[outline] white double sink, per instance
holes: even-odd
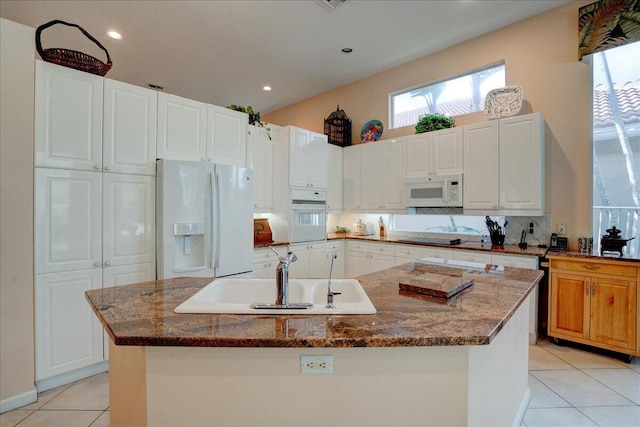
[[[256,303],[271,304],[275,302],[277,293],[275,279],[220,278],[213,281],[175,309],[176,313],[242,314],[298,314],[302,315],[321,314],[375,314],[376,310],[359,282],[354,279],[331,279],[331,291],[342,294],[334,296],[334,308],[326,308],[328,279],[289,279],[289,303],[312,303],[312,307],[305,309],[267,308],[255,309],[250,306]]]

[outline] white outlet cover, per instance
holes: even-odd
[[[301,374],[306,375],[331,374],[333,371],[333,355],[301,355]]]

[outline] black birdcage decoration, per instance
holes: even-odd
[[[339,109],[339,104],[336,111],[330,114],[330,116],[324,120],[324,134],[328,136],[328,143],[343,147],[351,145],[351,125],[352,127],[351,121],[343,110]]]

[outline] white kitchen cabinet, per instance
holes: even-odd
[[[106,268],[125,265],[155,262],[155,179],[150,176],[115,174],[103,174],[102,229],[102,265]]]
[[[361,196],[360,183],[360,179],[361,161],[360,152],[362,144],[345,147],[343,149],[343,210],[356,210],[360,208],[360,200]]]
[[[35,173],[35,270],[36,274],[95,268],[99,269],[102,264],[102,193],[101,189],[102,173],[98,172],[36,168]]]
[[[108,79],[104,79],[103,139],[103,170],[108,172],[150,175],[155,175],[157,111],[157,92],[152,90]]]
[[[207,129],[206,135],[207,143],[207,161],[215,163],[225,164],[242,167],[246,167],[247,161],[246,148],[247,138],[248,114],[218,106],[207,104],[207,119],[206,123]]]
[[[35,100],[35,166],[84,170],[102,170],[102,127],[103,105],[103,77],[37,60],[36,65]]]
[[[382,143],[378,142],[363,144],[360,150],[361,161],[360,159],[360,199],[359,208],[365,210],[371,210],[378,211],[385,208],[383,207],[382,186],[383,182],[382,171],[383,167],[382,148]]]
[[[298,260],[290,264],[290,272],[289,277],[294,278],[315,278],[328,277],[328,268],[325,273],[323,268],[325,264],[325,246],[324,241],[320,243],[305,243],[290,246],[290,251],[294,253],[297,256]]]
[[[207,156],[206,151],[206,129],[207,111],[206,104],[196,101],[169,94],[158,93],[157,141],[157,158],[165,159],[205,161]]]
[[[268,138],[267,132],[264,128],[248,125],[247,148],[247,167],[254,169],[254,210],[257,212],[268,212],[272,210],[273,204],[273,164],[274,142]]]
[[[346,256],[345,277],[351,278],[393,267],[395,264],[395,248],[393,244],[352,241],[347,241],[346,248]]]
[[[390,139],[381,141],[382,149],[382,204],[385,209],[405,209],[404,196],[404,182],[406,175],[406,137]]]
[[[413,262],[419,259],[423,258],[423,250],[421,246],[396,244],[395,247],[395,258],[394,265],[401,265],[409,262]]]
[[[340,212],[343,208],[343,148],[332,144],[327,144],[327,168],[328,172],[327,191],[327,210],[333,212]]]
[[[279,262],[278,257],[269,247],[264,248],[258,248],[254,249],[254,260],[253,271],[248,275],[252,278],[258,278],[275,279],[276,272],[276,268]],[[273,249],[281,256],[286,256],[288,251],[288,246],[284,245],[282,246],[273,246]]]
[[[284,127],[289,136],[289,186],[311,187],[325,189],[327,188],[327,136],[292,126]]]
[[[428,246],[424,246],[422,252],[422,256],[425,258],[433,258],[445,260],[449,260],[453,259],[454,250],[436,247]]]
[[[465,214],[491,214],[536,216],[544,215],[544,122],[540,113],[533,113],[464,127],[464,178],[463,203]]]
[[[331,260],[335,252],[336,258],[333,266],[332,277],[337,279],[345,277],[345,266],[346,262],[345,257],[345,243],[341,240],[335,240],[329,241],[325,244],[325,265],[323,269],[327,274],[331,269]]]
[[[461,127],[455,127],[453,128],[407,136],[406,141],[406,178],[419,177],[423,177],[435,175],[444,175],[459,174],[463,172],[463,131]]]
[[[453,258],[454,260],[470,262],[484,264],[492,264],[492,254],[489,252],[474,251],[458,250],[453,250]]]
[[[102,288],[102,273],[100,268],[36,275],[35,304],[36,367],[36,381],[38,381],[101,362],[103,358],[103,335],[102,326],[86,301],[84,295],[85,291]]]

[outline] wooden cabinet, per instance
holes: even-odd
[[[108,79],[104,79],[103,141],[103,170],[109,172],[148,175],[155,175],[157,111],[157,92],[147,89]]]
[[[273,205],[273,163],[274,143],[269,138],[265,129],[251,125],[248,126],[247,147],[247,167],[254,169],[254,210],[257,212],[271,212]]]
[[[206,104],[196,101],[164,93],[158,93],[157,141],[157,157],[163,159],[205,161],[207,157],[206,150],[206,131],[207,109]]]
[[[577,342],[636,356],[640,355],[638,331],[638,294],[637,289],[640,278],[640,270],[636,263],[593,259],[570,259],[550,256],[549,328],[548,334],[553,337]]]
[[[327,192],[327,210],[333,212],[338,212],[342,211],[343,205],[343,185],[342,181],[343,175],[343,148],[332,144],[327,144],[327,156],[328,162],[327,167],[328,171]]]
[[[419,177],[423,177],[435,175],[444,175],[459,174],[463,172],[463,132],[461,127],[455,127],[453,128],[407,136],[406,141],[406,178]]]
[[[103,77],[36,60],[35,102],[35,166],[84,170],[102,170],[102,162]]]
[[[496,214],[537,216],[544,215],[544,122],[540,113],[534,113],[464,127],[464,175],[463,206],[466,214],[485,214],[490,211]]]
[[[247,163],[246,149],[247,137],[248,114],[218,106],[208,104],[206,107],[207,111],[206,130],[206,143],[207,161],[210,162],[245,167]]]
[[[292,126],[283,128],[288,132],[289,152],[289,186],[295,186],[321,188],[327,189],[327,136]]]

